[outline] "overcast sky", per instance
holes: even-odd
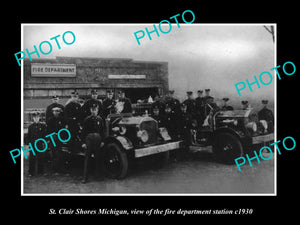
[[[83,57],[118,58],[131,58],[135,60],[165,61],[169,63],[169,81],[170,89],[174,89],[177,95],[181,99],[185,98],[185,92],[189,90],[195,92],[199,89],[210,88],[212,97],[221,98],[226,96],[235,101],[255,99],[259,100],[266,98],[272,101],[274,94],[274,78],[272,84],[258,88],[254,85],[252,94],[249,90],[241,91],[242,97],[238,97],[234,84],[247,79],[254,81],[254,74],[258,77],[261,72],[268,71],[275,66],[274,61],[274,45],[271,34],[266,31],[262,24],[252,25],[226,25],[180,24],[180,29],[173,23],[171,32],[167,34],[160,33],[160,38],[154,32],[150,41],[147,36],[140,40],[140,46],[135,39],[134,32],[139,30],[152,29],[153,24],[110,25],[112,24],[101,25],[65,24],[63,25],[27,25],[23,26],[24,41],[23,49],[33,50],[33,44],[38,47],[39,43],[57,35],[61,35],[66,31],[72,31],[76,36],[76,42],[71,45],[65,45],[60,38],[61,47],[59,51],[53,39],[53,52],[47,56],[41,54],[41,58],[54,58],[58,56]],[[162,28],[167,31],[168,25]]]

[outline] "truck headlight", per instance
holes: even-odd
[[[261,123],[265,130],[265,132],[268,128],[268,124],[266,120],[260,120],[259,122]]]
[[[143,143],[144,141],[144,143],[148,141],[149,137],[149,136],[146,130],[141,130],[137,132],[137,136],[140,138]]]
[[[250,122],[246,124],[246,128],[252,130],[250,131],[256,132],[257,130],[257,124],[254,122]]]

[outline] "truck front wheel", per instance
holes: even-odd
[[[213,152],[217,160],[218,161],[227,164],[234,164],[236,158],[241,157],[243,154],[243,147],[241,142],[238,137],[234,136],[233,134],[227,133],[218,133],[214,140],[213,147]]]
[[[107,176],[111,178],[117,179],[121,179],[125,177],[127,175],[128,167],[128,159],[126,154],[124,150],[116,143],[108,143],[104,148],[103,161],[104,159],[103,165],[104,163],[104,171]]]

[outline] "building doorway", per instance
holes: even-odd
[[[146,100],[147,101],[150,95],[151,96],[153,100],[158,94],[158,88],[156,87],[152,88],[122,88],[122,89],[125,93],[126,97],[130,99],[132,103],[137,103],[138,100],[142,100],[142,101]]]

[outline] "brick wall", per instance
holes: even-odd
[[[24,61],[24,98],[46,98],[50,96],[54,93],[61,96],[69,96],[72,90],[77,89],[80,95],[88,95],[91,89],[97,89],[100,95],[104,95],[107,89],[138,88],[150,88],[157,87],[161,93],[165,93],[168,89],[168,62],[158,62],[136,61],[129,59],[89,58],[67,57],[58,57],[55,59],[36,59],[31,62],[28,59]],[[76,64],[76,77],[31,77],[31,63],[72,64]],[[129,74],[134,75],[146,75],[146,79],[109,79],[108,74],[121,75]]]

